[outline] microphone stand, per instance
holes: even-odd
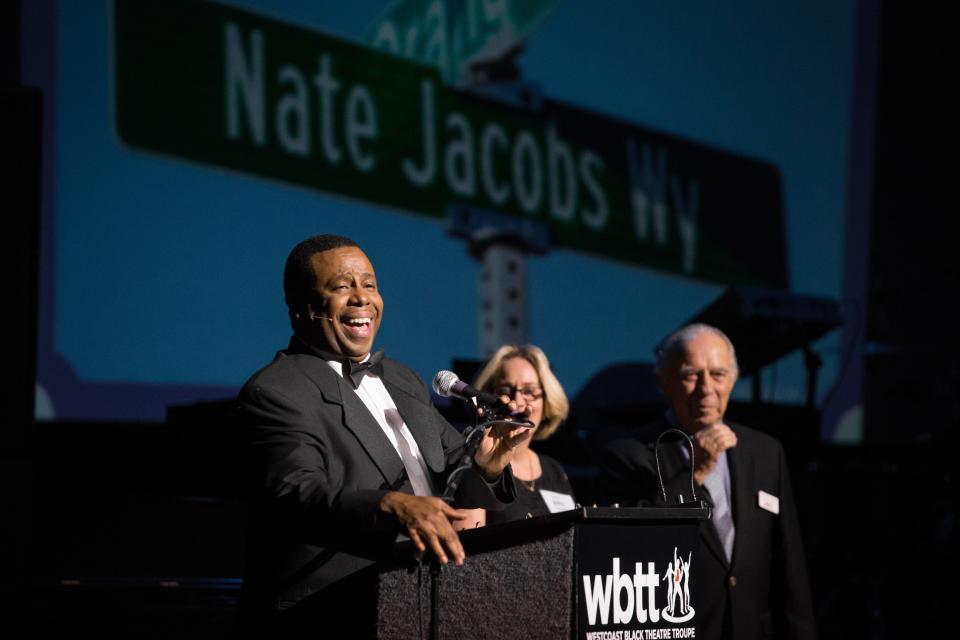
[[[658,437],[655,443],[654,448],[656,468],[660,489],[664,504],[668,504],[666,489],[663,480],[660,462],[660,444],[663,437],[668,434],[679,434],[685,439],[689,448],[690,456],[690,485],[691,495],[693,503],[701,503],[697,506],[702,506],[702,501],[698,501],[695,486],[693,470],[695,462],[695,450],[692,440],[689,435],[680,429],[671,428],[662,432]],[[678,495],[679,504],[683,505],[683,496],[682,493]]]
[[[464,472],[473,467],[474,457],[486,430],[494,424],[499,423],[505,423],[517,426],[528,426],[528,422],[518,422],[510,417],[507,406],[500,404],[492,406],[483,404],[484,421],[480,423],[478,414],[474,411],[474,424],[464,431],[465,442],[463,453],[457,466],[448,478],[445,489],[441,497],[447,504],[452,504]]]

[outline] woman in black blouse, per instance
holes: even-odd
[[[457,529],[470,528],[571,509],[575,506],[572,487],[561,465],[554,459],[534,451],[529,447],[531,440],[543,440],[551,436],[567,416],[569,409],[568,400],[560,384],[550,369],[548,360],[542,350],[532,345],[505,345],[498,349],[478,375],[474,384],[476,388],[498,395],[506,395],[517,402],[520,409],[534,425],[529,437],[515,449],[511,464],[518,498],[503,511],[470,510],[466,512],[467,518],[457,523]]]

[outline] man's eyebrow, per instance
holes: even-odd
[[[346,279],[350,279],[354,277],[354,272],[347,271],[335,275],[331,277],[330,281]],[[360,278],[375,278],[375,274],[372,272],[364,272],[356,275]]]

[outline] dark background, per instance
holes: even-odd
[[[862,375],[863,444],[844,446],[819,442],[821,416],[816,409],[745,402],[731,404],[730,418],[771,431],[787,445],[806,543],[820,632],[823,638],[917,637],[952,619],[947,609],[955,600],[957,498],[954,458],[958,418],[958,340],[952,313],[958,303],[957,261],[952,222],[955,212],[947,169],[948,93],[956,74],[947,44],[952,39],[944,11],[887,1],[876,16],[880,46],[876,87],[865,87],[860,98],[875,101],[875,119],[864,124],[873,140],[868,165],[869,216],[858,230],[869,255],[859,327],[847,365]],[[7,286],[6,422],[0,447],[2,599],[10,614],[0,619],[0,633],[9,634],[20,617],[34,630],[25,637],[64,636],[86,631],[128,637],[217,637],[229,630],[243,564],[243,510],[233,479],[237,455],[226,403],[171,408],[163,425],[33,423],[39,209],[40,95],[19,85],[19,2],[0,8],[0,144],[2,209],[7,230],[3,256]],[[617,394],[599,383],[583,387],[568,425],[542,448],[565,463],[583,504],[597,500],[592,445],[658,411],[655,395]],[[649,370],[640,364],[616,377],[626,389],[649,388]]]

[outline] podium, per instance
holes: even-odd
[[[700,521],[709,518],[709,510],[696,505],[658,508],[585,508],[460,532],[467,556],[464,566],[398,560],[394,565],[382,566],[378,573],[376,637],[384,640],[435,639],[531,639],[624,640],[695,637],[696,613],[696,576]],[[413,558],[412,544],[397,544],[397,558]]]

